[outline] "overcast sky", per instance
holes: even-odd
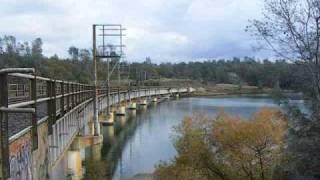
[[[127,30],[125,40],[127,47],[125,51],[129,60],[143,60],[149,55],[154,62],[178,61],[240,56],[238,57],[249,56],[264,57],[265,53],[253,51],[252,46],[254,42],[253,38],[244,31],[249,19],[258,18],[261,13],[262,2],[258,0],[0,0],[0,35],[14,35],[20,40],[32,40],[38,37],[42,37],[44,44],[44,54],[48,56],[55,55],[66,57],[68,46],[74,45],[80,48],[92,48],[92,23],[121,23]]]

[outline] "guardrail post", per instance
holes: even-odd
[[[83,102],[84,100],[85,94],[83,93],[84,89],[84,86],[82,85],[80,85],[80,102]]]
[[[75,84],[75,93],[76,91],[75,98],[75,105],[76,107],[79,103],[79,85],[77,84]]]
[[[84,96],[84,101],[88,99],[88,94],[91,93],[87,90],[89,90],[89,86],[88,85],[84,85],[84,91],[85,89]]]
[[[78,84],[74,84],[74,94],[75,92],[74,97],[75,106],[73,107],[77,106],[78,102]]]
[[[0,152],[0,167],[1,165],[0,174],[0,178],[2,179],[6,179],[10,176],[9,161],[9,151],[8,132],[8,114],[9,113],[0,111]],[[5,74],[0,74],[0,107],[8,107],[8,83],[7,74],[3,73]]]
[[[61,92],[60,105],[60,113],[61,117],[64,116],[65,112],[64,104],[66,104],[64,102],[65,98],[64,93],[65,95],[64,88],[64,83],[63,80],[60,84],[61,88]]]
[[[53,124],[52,109],[53,111],[52,104],[52,83],[50,79],[48,82],[47,80],[47,95],[49,99],[47,102],[47,107],[48,123],[48,134],[51,135],[53,131],[53,127],[52,129]]]
[[[74,88],[74,84],[71,84],[71,94],[72,92],[71,97],[71,110],[74,106],[75,108],[74,96],[74,92],[75,92]]]
[[[52,87],[52,94],[53,98],[52,103],[53,105],[52,106],[53,110],[52,111],[53,123],[56,123],[56,111],[57,113],[56,106],[56,101],[57,103],[56,98],[56,80],[55,80],[51,83],[53,84]]]
[[[73,91],[74,94],[73,95],[74,103],[73,108],[76,107],[77,103],[77,93],[76,95],[77,91],[77,85],[76,84],[72,85],[74,86]]]
[[[31,98],[34,102],[34,104],[32,104],[32,108],[36,109],[34,113],[32,113],[32,127],[31,131],[32,141],[32,150],[34,150],[38,149],[38,131],[37,114],[37,109],[36,105],[37,107],[36,101],[37,103],[37,86],[36,79],[36,75],[34,72],[34,79],[31,80]]]
[[[83,102],[84,97],[83,99],[84,96],[83,91],[83,85],[80,84],[79,87],[79,92],[80,90],[79,95],[80,103]]]
[[[81,92],[80,88],[80,84],[77,84],[77,105],[80,104],[80,96],[81,98],[80,90]]]
[[[67,93],[66,100],[66,110],[69,111],[70,109],[70,93],[69,95],[70,91],[70,85],[68,82],[66,85],[66,95]]]

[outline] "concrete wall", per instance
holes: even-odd
[[[9,153],[10,173],[11,176],[10,179],[15,180],[27,180],[32,179],[32,161],[31,144],[31,140],[30,133],[26,133],[25,135],[21,136],[21,137],[10,144],[9,149],[10,153]]]
[[[32,152],[32,148],[31,135],[30,131],[21,136],[10,143],[9,148],[10,176],[11,174],[10,180],[24,180],[39,179],[43,180],[48,179],[48,166],[49,162],[48,155],[48,133],[47,124],[48,123],[44,122],[38,125],[38,149]]]
[[[38,149],[34,151],[32,155],[33,157],[33,179],[39,179],[44,180],[49,178],[49,156],[48,154],[49,150],[48,137],[48,133],[47,122],[44,122],[38,126]]]

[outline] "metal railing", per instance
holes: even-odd
[[[37,76],[34,69],[30,68],[11,68],[0,70],[0,123],[1,127],[0,138],[0,152],[1,157],[0,160],[1,172],[0,177],[10,177],[10,165],[8,160],[9,148],[9,144],[29,132],[31,133],[31,151],[38,149],[38,125],[43,122],[47,122],[48,133],[49,155],[50,166],[54,166],[64,152],[69,146],[73,139],[85,125],[93,115],[93,98],[95,94],[95,89],[93,85],[83,84],[67,81],[58,80]],[[179,90],[167,87],[139,87],[127,89],[111,88],[109,103],[107,96],[107,88],[103,87],[97,87],[98,103],[98,110],[100,112],[110,105],[135,98],[179,92]],[[21,112],[27,112],[32,114],[31,126],[28,124],[10,136],[8,125],[8,113],[18,113]],[[179,89],[186,92],[186,89]]]

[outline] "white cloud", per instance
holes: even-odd
[[[92,23],[121,23],[128,29],[126,33],[125,43],[127,46],[126,52],[129,59],[136,60],[143,60],[147,55],[158,61],[168,61],[168,60],[217,57],[225,56],[227,57],[247,55],[257,55],[251,49],[251,39],[249,35],[244,32],[244,27],[248,24],[247,19],[252,19],[259,15],[260,5],[258,0],[176,0],[172,1],[162,0],[80,0],[26,0],[22,2],[19,0],[1,0],[0,14],[1,18],[0,25],[0,35],[11,34],[16,36],[20,39],[27,40],[31,40],[41,36],[44,42],[44,52],[48,55],[52,55],[56,53],[60,56],[67,56],[67,50],[70,45],[74,45],[83,48],[91,48]]]

